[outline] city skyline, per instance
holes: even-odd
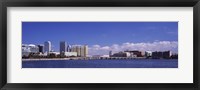
[[[66,43],[72,45],[76,44],[81,45],[87,44],[89,49],[89,54],[93,53],[98,54],[108,54],[108,51],[112,50],[117,51],[121,51],[129,49],[138,50],[150,51],[154,50],[161,51],[170,50],[177,54],[178,50],[178,22],[23,22],[22,29],[22,43],[25,44],[41,44],[45,41],[51,41],[52,43],[52,47],[55,51],[59,51],[59,42],[62,41],[66,41]]]
[[[135,43],[137,44],[130,43],[126,43],[122,45],[126,45],[125,46],[130,44],[131,45],[135,45],[136,47],[142,45],[143,47],[144,48],[144,47],[147,49],[137,49],[135,47],[127,46],[128,48],[123,48],[123,47],[124,46],[113,45],[115,46],[109,47],[107,46],[101,47],[97,45],[92,46],[98,51],[104,50],[107,52],[103,52],[107,54],[101,54],[93,52],[89,52],[94,54],[88,54],[91,55],[109,55],[110,50],[111,51],[117,53],[115,52],[128,51],[145,51],[143,52],[150,51],[155,52],[159,51],[157,52],[163,51],[172,51],[173,55],[174,54],[178,54],[177,52],[173,52],[172,50],[168,49],[159,50],[157,49],[151,50],[153,49],[148,49],[150,47],[146,46],[143,46],[146,44],[142,43]],[[64,41],[60,41],[60,45],[59,43],[60,46],[58,48],[60,49],[57,51],[56,52],[60,52],[60,53],[64,51],[69,52],[69,49],[68,51],[69,47],[68,47],[69,45],[72,49],[73,46],[84,46],[82,45],[78,45],[76,44],[72,45],[68,44]],[[51,45],[51,41],[45,41],[44,44],[21,44],[24,45],[29,45],[33,46],[31,45],[42,46],[40,45],[47,46],[49,48],[48,51],[49,52],[55,52],[52,48]],[[177,47],[176,44],[178,45],[178,43],[176,42],[171,42],[164,41],[160,42],[154,42],[153,44],[149,43],[146,43],[150,46],[152,45],[158,48],[157,46],[159,46],[154,44],[165,44],[165,46],[169,46],[166,44],[171,44],[169,43],[174,44],[171,46],[175,45],[175,47]],[[50,43],[50,47],[49,45],[45,45],[47,42]],[[44,47],[44,52],[46,52],[46,47]],[[90,50],[94,48],[89,48]],[[87,46],[89,45],[85,44],[84,47],[85,45]],[[122,48],[124,49],[119,49],[120,47],[121,48]],[[61,43],[63,43],[62,45],[61,47]],[[159,47],[162,48],[164,47]],[[64,47],[63,45],[64,43]],[[133,49],[134,47],[135,49]]]

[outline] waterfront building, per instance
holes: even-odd
[[[65,56],[70,57],[77,57],[77,52],[65,52]]]
[[[84,45],[84,55],[82,56],[87,57],[88,55],[88,46],[86,45]]]
[[[171,51],[164,51],[163,54],[163,58],[167,59],[171,58],[171,54],[172,56]]]
[[[71,52],[76,52],[76,49],[74,45],[72,45],[71,48]]]
[[[76,46],[77,56],[81,57],[81,46]]]
[[[38,46],[37,46],[33,44],[29,44],[28,47],[29,47],[31,52],[34,53],[38,53],[39,51],[39,50]]]
[[[101,57],[101,55],[92,55],[92,57],[90,58],[95,59],[100,59]]]
[[[109,57],[112,57],[113,53],[112,55],[112,51],[109,51]]]
[[[88,46],[86,45],[83,46],[79,45],[73,45],[71,48],[71,52],[77,52],[77,56],[80,57],[87,57],[88,53]]]
[[[29,47],[27,46],[29,45],[22,44],[22,57],[28,57],[30,53],[31,52]]]
[[[71,49],[71,52],[77,52],[77,56],[80,57],[80,45],[73,45]]]
[[[99,57],[108,58],[111,56],[107,55],[102,55]]]
[[[84,57],[85,53],[85,51],[84,46],[80,46],[80,56],[83,57]]]
[[[61,41],[60,44],[60,55],[63,56],[65,54],[66,50],[66,42],[65,41]]]
[[[132,55],[128,52],[117,52],[119,53],[115,53],[111,56],[114,57],[130,57]]]
[[[40,53],[44,53],[44,45],[38,45],[39,51]]]
[[[149,58],[150,57],[152,56],[152,52],[150,51],[145,51],[145,57]]]
[[[152,52],[152,58],[155,59],[159,59],[163,58],[163,52],[159,51],[160,52],[156,51],[154,52]]]
[[[45,53],[49,53],[51,50],[51,42],[50,41],[46,41],[45,43],[44,41],[44,51]]]
[[[31,53],[35,54],[39,52],[39,50],[38,46],[37,46],[33,44],[25,45],[27,44],[22,44],[22,57],[28,57],[30,53]]]
[[[134,56],[139,57],[143,57],[142,52],[140,51],[135,50],[131,51],[127,51],[129,50],[123,52],[129,52],[132,56],[136,57]]]
[[[67,50],[65,51],[70,52],[71,52],[71,45],[67,45]]]
[[[178,59],[178,54],[172,54],[171,57],[171,59]]]
[[[144,57],[145,55],[145,51],[139,51],[141,52],[141,56]]]
[[[163,58],[166,59],[170,59],[171,57],[171,51],[162,51],[164,52],[158,51],[160,52],[154,51],[156,52],[152,52],[152,58],[155,59],[159,59]]]

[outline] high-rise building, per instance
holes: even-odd
[[[72,50],[71,49],[71,45],[67,45],[67,52],[71,52]]]
[[[71,50],[71,52],[76,52],[76,49],[74,45],[72,45]]]
[[[51,42],[50,41],[46,41],[45,43],[44,41],[44,51],[45,53],[49,53],[51,50]]]
[[[80,46],[80,55],[81,57],[85,57],[85,46]]]
[[[80,57],[81,55],[81,46],[76,46],[76,51],[78,56]]]
[[[44,45],[38,45],[39,51],[40,53],[44,53]]]
[[[77,52],[77,56],[80,56],[80,50],[79,45],[73,45],[71,48],[71,52]]]
[[[171,54],[172,56],[171,51],[164,51],[163,54],[163,58],[167,59],[171,58]]]
[[[113,53],[112,55],[112,51],[109,51],[109,57],[112,57]]]
[[[84,55],[82,56],[87,57],[88,55],[88,46],[86,45],[84,45]]]
[[[64,55],[66,51],[66,42],[65,41],[61,41],[60,44],[60,55]]]
[[[88,53],[88,46],[86,45],[83,46],[79,45],[73,45],[71,48],[71,52],[77,52],[77,56],[80,57],[87,57]]]

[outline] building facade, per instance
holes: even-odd
[[[70,52],[71,52],[71,45],[67,45],[67,50],[65,51]]]
[[[80,57],[87,57],[88,53],[88,46],[86,45],[80,46],[82,45],[73,45],[71,48],[71,52],[77,52],[77,56]]]
[[[84,45],[84,55],[82,56],[87,57],[88,55],[88,46],[86,45]]]
[[[136,57],[134,56],[139,57],[143,57],[144,54],[140,51],[135,50],[133,51],[123,51],[125,52],[129,52],[132,56]]]
[[[46,41],[45,43],[44,41],[44,51],[45,53],[49,53],[51,50],[51,42],[50,41]]]
[[[162,59],[160,58],[166,59],[170,59],[171,57],[171,51],[162,51],[164,52],[160,51],[158,52],[156,51],[154,52],[152,52],[152,58],[155,59]]]
[[[117,52],[119,53],[115,53],[111,56],[114,57],[130,57],[132,55],[128,52]]]
[[[61,41],[60,44],[60,54],[61,56],[65,55],[66,50],[66,46],[67,46],[65,41]]]
[[[112,57],[113,53],[112,55],[112,51],[109,51],[109,57]]]
[[[38,45],[39,51],[40,53],[44,53],[44,45]]]
[[[22,57],[28,57],[30,53],[37,54],[35,53],[39,53],[39,49],[38,46],[31,44],[28,45],[24,44],[22,46]]]
[[[171,54],[172,56],[171,51],[164,51],[163,54],[163,58],[167,59],[171,58]]]
[[[145,51],[145,57],[150,58],[152,56],[152,52],[150,51]]]
[[[77,57],[77,52],[65,52],[65,56],[70,57]]]

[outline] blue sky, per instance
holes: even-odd
[[[106,46],[113,46],[111,45],[116,44],[120,45],[127,42],[132,43],[152,43],[158,41],[177,41],[178,43],[178,22],[22,22],[22,43],[25,44],[42,44],[46,41],[51,41],[54,47],[53,48],[55,51],[59,50],[59,42],[61,41],[65,41],[69,44],[86,44],[92,47],[93,45]]]

